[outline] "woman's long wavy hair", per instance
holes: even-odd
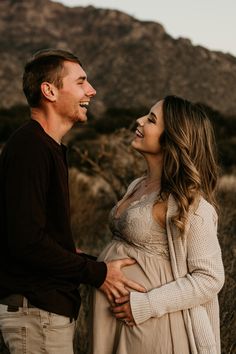
[[[209,119],[206,113],[201,105],[192,103],[186,100],[176,96],[166,96],[163,101],[163,113],[165,129],[161,138],[161,144],[163,148],[163,168],[161,186],[161,190],[162,194],[167,195],[171,193],[177,202],[178,208],[178,213],[172,218],[174,223],[182,233],[184,232],[190,206],[195,205],[199,200],[201,195],[209,202],[216,207],[215,192],[218,176],[218,167],[216,161],[216,146],[213,128]]]

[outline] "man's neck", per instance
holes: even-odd
[[[32,119],[37,121],[48,135],[59,144],[61,144],[62,139],[65,134],[72,128],[72,123],[66,121],[55,115],[51,112],[45,112],[45,111],[38,108],[32,108],[31,111],[31,115]]]

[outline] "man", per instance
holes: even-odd
[[[80,305],[80,297],[77,289],[80,283],[90,284],[102,290],[111,302],[118,296],[127,294],[127,287],[140,291],[145,291],[142,287],[126,278],[122,273],[121,267],[135,263],[130,258],[106,263],[94,261],[90,256],[76,253],[71,234],[68,185],[68,170],[66,160],[66,148],[61,142],[62,138],[72,127],[75,122],[83,122],[87,120],[86,114],[90,101],[97,92],[90,84],[78,58],[72,54],[65,51],[49,49],[36,53],[32,60],[26,64],[23,79],[23,89],[31,110],[31,119],[13,134],[3,150],[0,160],[0,319],[0,327],[5,342],[11,353],[43,353],[68,354],[73,353],[73,339],[75,323]]]

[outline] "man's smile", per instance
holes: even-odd
[[[80,105],[83,109],[84,108],[88,109],[89,103],[89,101],[82,101],[81,103],[80,101]]]

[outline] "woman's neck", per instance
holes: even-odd
[[[162,157],[157,159],[155,155],[155,159],[149,158],[145,158],[147,165],[147,174],[146,181],[147,183],[151,183],[155,181],[157,183],[161,183],[162,172],[163,166],[163,161]]]

